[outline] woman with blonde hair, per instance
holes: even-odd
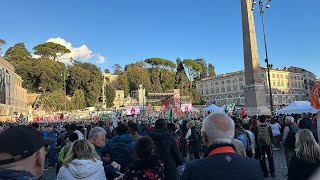
[[[96,152],[94,147],[88,140],[84,139],[80,140],[75,140],[65,159],[62,167],[61,167],[57,176],[57,180],[68,180],[79,179],[88,180],[95,179],[104,180],[106,179],[104,170],[103,163],[100,159],[99,155]]]
[[[311,175],[315,172],[320,165],[320,146],[315,140],[312,133],[307,129],[302,129],[297,132],[295,136],[296,140],[295,145],[296,147],[295,152],[292,158],[291,159],[288,171],[288,180],[302,180],[309,179]]]

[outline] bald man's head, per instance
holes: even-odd
[[[213,113],[206,117],[203,123],[202,132],[203,140],[207,146],[214,144],[229,143],[233,140],[234,136],[234,123],[232,119],[228,116],[223,113]]]

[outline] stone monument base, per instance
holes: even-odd
[[[260,106],[256,107],[246,107],[246,113],[248,116],[259,115],[257,116],[264,115],[271,115],[271,110],[266,106]]]

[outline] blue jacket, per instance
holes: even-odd
[[[2,170],[0,170],[0,179],[3,180],[36,180],[38,179],[29,172],[25,171],[10,170],[4,169]]]
[[[114,143],[122,142],[128,145],[129,150],[132,152],[133,152],[134,148],[135,142],[131,134],[125,134],[118,136],[114,136],[113,138],[108,141],[108,142],[100,151],[103,156],[106,154],[111,152],[111,148],[112,148]]]
[[[235,138],[237,139],[243,143],[245,150],[247,150],[247,140],[246,136],[242,133],[241,133]]]

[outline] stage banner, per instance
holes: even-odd
[[[132,116],[141,114],[140,113],[140,106],[127,106],[126,111],[126,115]]]
[[[176,107],[180,107],[180,90],[178,89],[174,89],[174,106]]]
[[[191,111],[192,107],[192,104],[181,104],[181,111],[183,112],[187,112]]]

